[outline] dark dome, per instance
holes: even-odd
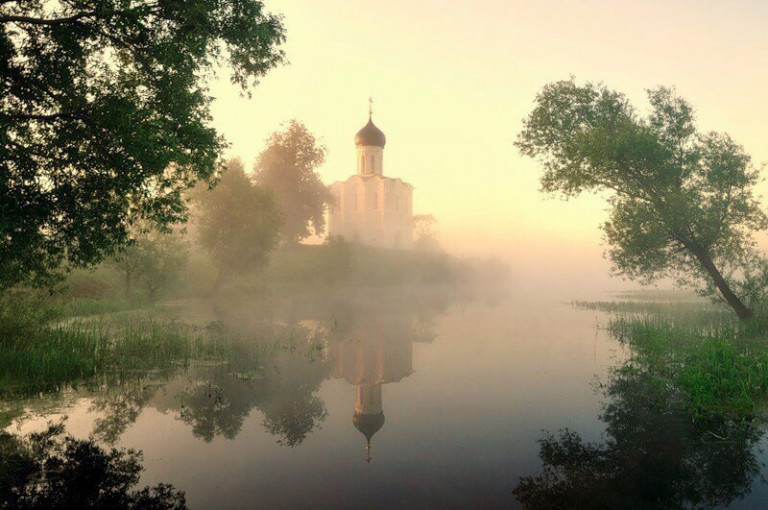
[[[375,126],[370,118],[368,122],[360,131],[358,131],[355,137],[355,142],[356,146],[373,146],[384,147],[386,142],[386,138],[383,132]]]
[[[385,419],[383,412],[374,415],[362,414],[355,414],[353,418],[353,424],[366,438],[369,442],[375,433],[383,427]]]

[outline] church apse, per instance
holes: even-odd
[[[412,221],[413,213],[412,201],[413,187],[408,183],[398,178],[384,176],[383,159],[387,136],[373,123],[371,109],[368,122],[355,136],[355,143],[357,151],[357,172],[345,181],[337,181],[329,187],[336,201],[329,214],[328,233],[332,236],[340,236],[352,242],[377,247],[397,249],[411,249],[413,245]]]

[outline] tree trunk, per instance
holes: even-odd
[[[713,280],[717,288],[725,300],[733,309],[741,320],[745,320],[751,318],[753,314],[751,310],[745,306],[739,298],[735,295],[722,275],[715,265],[706,249],[693,245],[691,251]]]

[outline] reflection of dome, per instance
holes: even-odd
[[[366,438],[367,442],[366,447],[366,462],[371,463],[371,439],[375,433],[383,427],[385,419],[383,412],[380,412],[375,414],[368,414],[356,413],[353,417],[353,424]]]
[[[356,146],[371,146],[384,147],[386,142],[386,138],[383,132],[373,124],[372,120],[369,118],[368,123],[355,135],[355,142]]]
[[[376,414],[355,414],[353,418],[353,424],[366,438],[369,443],[373,435],[383,427],[385,420],[383,412]]]

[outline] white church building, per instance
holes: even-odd
[[[332,236],[340,236],[351,242],[377,247],[397,249],[413,249],[412,219],[413,213],[412,202],[413,186],[398,178],[383,176],[383,156],[386,139],[384,133],[373,124],[370,110],[368,123],[354,136],[357,149],[357,173],[344,181],[337,181],[330,185],[330,189],[335,199],[335,203],[329,210],[328,233]]]

